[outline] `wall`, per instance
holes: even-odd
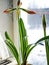
[[[11,7],[10,3],[11,4],[12,4],[11,1],[13,0],[0,0],[0,32],[3,38],[5,39],[5,36],[4,35],[5,31],[9,31],[8,32],[11,36],[13,39],[13,23],[12,18],[12,14],[7,14],[3,13],[4,10]]]
[[[13,21],[12,17],[13,19],[12,14],[7,14],[3,13],[4,10],[8,8],[11,8],[13,3],[12,0],[0,0],[0,58],[1,56],[3,60],[4,59],[8,57],[9,57],[9,53],[7,49],[6,45],[4,41],[5,37],[4,33],[6,32],[4,31],[8,31],[8,32],[12,38],[13,40]],[[1,50],[2,48],[2,52]],[[6,54],[5,52],[6,50]],[[4,54],[3,55],[3,53],[4,53]]]
[[[14,39],[15,45],[17,48],[18,50],[19,44],[19,37],[18,26],[18,21],[16,17],[17,17],[16,10],[13,14],[13,25],[14,31],[13,29],[14,33]],[[17,4],[17,0],[13,0],[13,7],[15,7],[16,9]]]

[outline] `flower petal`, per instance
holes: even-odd
[[[18,8],[13,8],[11,9],[7,9],[2,12],[6,13],[10,13],[17,9]]]
[[[32,10],[28,10],[23,8],[18,8],[28,13],[29,14],[36,14],[36,12]]]
[[[36,12],[34,11],[29,10],[29,11],[26,12],[29,14],[36,14]]]
[[[9,13],[10,11],[11,10],[7,9],[2,12],[6,13]]]

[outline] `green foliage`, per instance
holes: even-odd
[[[22,8],[20,8],[20,1],[18,0],[17,7],[18,8],[13,8],[7,9],[3,12],[6,13],[10,13],[16,10],[17,11],[18,19],[18,24],[19,30],[20,44],[20,49],[22,57],[22,64],[25,65],[26,65],[27,61],[27,59],[31,51],[39,44],[42,44],[40,42],[44,40],[45,40],[45,44],[46,52],[47,60],[47,64],[49,65],[49,41],[46,39],[49,39],[49,36],[46,36],[46,22],[45,15],[43,15],[42,24],[43,25],[44,37],[43,37],[40,39],[35,43],[34,42],[34,46],[33,44],[28,44],[27,32],[26,31],[22,18],[19,17],[20,11],[21,10],[29,14],[36,14],[36,12],[34,11],[29,10]],[[18,64],[19,65],[21,65],[20,54],[19,54],[17,49],[14,44],[13,40],[12,40],[7,32],[5,32],[6,41],[5,39],[5,41],[7,45],[11,51],[15,58]]]
[[[8,33],[6,31],[5,34],[6,40],[5,41],[10,50],[14,56],[18,63],[18,65],[20,65],[20,59],[19,54],[15,46]]]
[[[26,65],[27,61],[27,59],[31,51],[39,44],[40,44],[40,42],[44,40],[49,39],[49,36],[41,37],[43,38],[39,39],[36,43],[35,42],[33,46],[33,44],[28,44],[27,34],[26,31],[22,18],[19,18],[18,24],[19,28],[20,41],[20,45],[21,49],[20,49],[22,57],[22,64],[25,65]],[[21,63],[20,58],[20,57],[18,52],[14,44],[13,40],[12,40],[7,32],[5,32],[6,41],[5,39],[5,41],[7,45],[16,59],[16,60],[18,63],[18,65],[21,65],[20,61]]]
[[[13,40],[12,40],[7,32],[5,32],[5,35],[6,39],[10,40],[12,43],[13,44],[14,44]]]
[[[20,43],[22,56],[22,57],[23,62],[26,55],[26,48],[28,44],[28,42],[26,30],[24,26],[23,20],[20,18],[18,22],[19,26],[19,30],[20,38]]]
[[[18,22],[19,28],[20,40],[21,51],[22,55],[22,60],[24,64],[25,59],[27,62],[27,59],[30,53],[34,47],[36,47],[39,42],[49,38],[49,36],[45,37],[42,38],[37,41],[33,47],[31,43],[29,46],[28,42],[26,30],[22,19],[21,17]]]

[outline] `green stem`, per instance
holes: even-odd
[[[20,57],[19,55],[18,65],[21,65],[20,61]]]
[[[48,65],[49,65],[49,60],[48,49],[48,42],[45,38],[45,44],[46,52],[47,64]],[[46,37],[46,28],[44,31],[44,37]]]
[[[45,43],[46,55],[47,61],[47,65],[49,65],[49,57],[48,46],[48,42],[45,38]],[[42,20],[43,24],[43,28],[44,32],[44,37],[46,37],[46,24],[45,15],[43,15],[43,22]]]
[[[19,24],[19,17],[20,15],[19,10],[19,6],[17,2],[17,19]],[[19,56],[18,65],[21,65],[20,54],[20,46],[19,48]],[[18,24],[18,28],[19,30],[19,26]],[[18,0],[18,1],[19,1],[20,0]]]

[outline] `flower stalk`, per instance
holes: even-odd
[[[46,52],[47,64],[48,65],[49,65],[49,48],[47,39],[45,39],[45,44]],[[46,37],[46,22],[45,15],[43,15],[42,25],[43,25],[44,37]]]

